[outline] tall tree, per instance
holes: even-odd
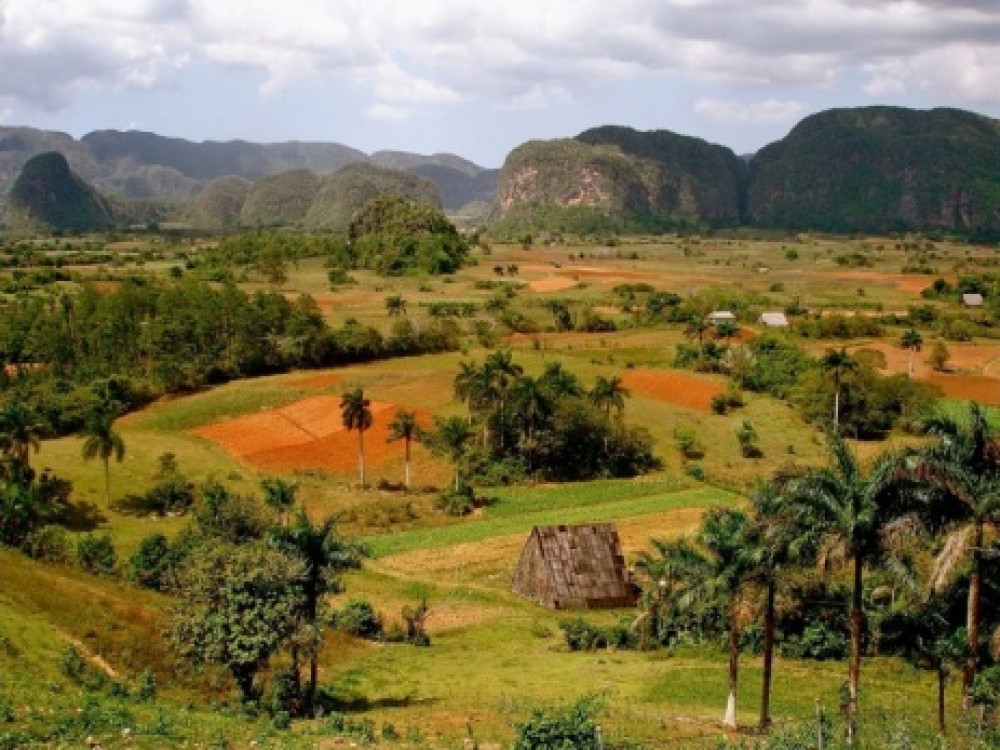
[[[411,485],[411,443],[416,442],[421,442],[424,434],[418,424],[415,413],[411,411],[398,410],[389,425],[390,433],[388,439],[391,443],[403,439],[405,451],[405,486],[408,490]]]
[[[509,349],[503,350],[499,349],[489,354],[484,363],[484,369],[487,374],[488,381],[492,384],[497,395],[498,413],[498,437],[501,450],[504,444],[504,435],[507,417],[506,408],[509,391],[514,381],[523,374],[523,367],[514,361],[512,353]]]
[[[561,361],[555,360],[546,362],[544,371],[539,379],[544,388],[555,398],[560,398],[568,396],[579,396],[582,392],[578,379],[575,374],[566,370]]]
[[[630,396],[628,389],[623,384],[622,379],[618,376],[605,377],[598,376],[594,386],[589,395],[589,400],[596,406],[604,410],[607,418],[610,422],[611,416],[611,409],[614,408],[620,416],[624,410],[626,398]]]
[[[982,566],[985,527],[1000,522],[1000,443],[983,407],[974,403],[970,407],[969,420],[965,422],[946,417],[932,420],[926,426],[927,432],[939,438],[919,454],[916,472],[918,477],[931,483],[937,489],[930,512],[938,521],[950,522],[954,530],[950,541],[940,559],[936,576],[942,578],[948,575],[955,561],[967,555],[971,561],[967,606],[967,661],[963,674],[963,703],[969,707],[969,692],[975,677],[981,648],[980,637]]]
[[[340,404],[342,424],[348,430],[358,430],[358,452],[360,487],[365,488],[365,471],[363,435],[365,431],[373,425],[373,416],[370,408],[371,402],[365,396],[362,387],[357,387],[343,394]]]
[[[835,434],[839,434],[840,397],[842,379],[845,373],[856,371],[858,367],[857,363],[848,353],[844,346],[840,350],[828,349],[820,361],[820,365],[825,372],[831,373],[834,387],[833,430]]]
[[[191,556],[178,574],[179,604],[174,608],[168,640],[180,655],[195,662],[218,663],[228,668],[239,688],[244,701],[252,701],[256,696],[253,679],[296,630],[303,610],[303,583],[306,573],[304,563],[278,550],[256,543],[241,545],[211,545]]]
[[[455,397],[463,403],[467,404],[470,414],[470,422],[478,418],[482,420],[482,443],[484,448],[489,448],[489,413],[499,398],[499,394],[488,368],[484,366],[480,367],[473,361],[462,361],[459,366],[459,371],[454,378],[453,387]]]
[[[789,498],[796,524],[803,534],[812,534],[821,540],[816,546],[821,549],[820,562],[825,565],[838,558],[845,560],[851,568],[850,651],[848,677],[849,699],[849,740],[853,744],[856,733],[864,619],[863,606],[863,570],[866,563],[872,561],[882,550],[882,530],[901,513],[901,481],[899,456],[888,452],[881,455],[866,471],[844,441],[835,435],[830,438],[830,460],[828,466],[813,470],[789,485]]]
[[[771,724],[770,705],[775,633],[775,597],[784,570],[802,559],[807,553],[808,536],[800,534],[787,502],[789,482],[787,477],[777,477],[759,487],[750,497],[754,512],[753,525],[749,532],[745,550],[750,578],[764,589],[761,707],[759,725],[760,731],[767,731]]]
[[[737,726],[736,710],[739,663],[739,638],[746,618],[741,606],[741,591],[750,570],[751,560],[747,555],[747,544],[750,528],[750,519],[740,511],[728,509],[714,509],[704,516],[698,535],[698,542],[711,553],[709,575],[705,583],[709,591],[725,600],[729,630],[729,681],[726,711],[723,721],[725,725],[733,728]]]
[[[452,460],[454,467],[454,482],[455,490],[458,491],[460,486],[460,466],[468,444],[472,436],[472,431],[467,422],[460,417],[455,416],[447,418],[435,417],[433,430],[428,436],[428,442],[431,449],[436,455],[445,454]]]
[[[123,459],[125,451],[125,445],[121,436],[114,428],[114,423],[117,417],[117,412],[101,410],[92,412],[86,420],[83,430],[84,442],[82,450],[83,460],[88,461],[98,457],[103,461],[107,502],[110,506],[111,498],[110,460],[113,456],[119,464]]]
[[[37,453],[40,448],[40,440],[43,429],[41,421],[28,409],[20,403],[12,402],[0,411],[0,450],[20,462],[26,470],[30,465],[30,454],[32,450]]]
[[[277,477],[270,477],[262,480],[261,485],[264,503],[277,512],[281,525],[285,525],[287,518],[287,514],[295,502],[298,485]]]
[[[270,538],[271,545],[284,552],[299,559],[304,565],[302,611],[304,623],[311,632],[309,683],[304,699],[306,708],[313,706],[318,679],[318,659],[324,599],[327,594],[340,592],[341,588],[339,573],[360,567],[361,550],[336,536],[336,518],[332,516],[318,524],[313,524],[304,510],[300,508],[291,526],[273,529]]]
[[[909,351],[908,374],[911,378],[913,375],[913,368],[914,354],[920,351],[923,343],[923,339],[920,333],[914,328],[910,328],[903,333],[900,339],[900,346]]]

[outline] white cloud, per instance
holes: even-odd
[[[152,89],[170,85],[180,70],[197,62],[262,70],[264,96],[306,84],[348,84],[370,92],[380,108],[480,100],[505,108],[540,107],[575,99],[633,76],[665,76],[717,90],[702,106],[709,117],[719,93],[752,86],[764,102],[739,116],[755,118],[775,117],[800,87],[830,87],[865,78],[860,96],[904,96],[917,91],[924,96],[1000,105],[1000,4],[992,0],[639,0],[507,0],[503,3],[435,0],[177,0],[0,0],[0,95],[45,107],[62,107],[88,86]]]
[[[724,122],[755,123],[784,123],[793,121],[801,117],[806,109],[801,102],[770,99],[758,102],[746,103],[708,99],[703,98],[694,103],[694,110],[699,114],[709,119]]]

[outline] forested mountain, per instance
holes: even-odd
[[[13,185],[6,214],[6,222],[12,226],[47,231],[77,230],[82,231],[99,230],[109,227],[113,221],[111,204],[71,170],[65,156],[57,152],[46,152],[29,159]]]
[[[747,221],[754,224],[835,231],[869,231],[939,229],[978,232],[1000,231],[1000,121],[956,109],[913,110],[889,106],[832,110],[808,117],[796,126],[787,137],[762,149],[750,163]]]
[[[493,216],[501,227],[593,232],[622,227],[653,228],[685,221],[710,224],[741,223],[765,227],[852,232],[951,230],[979,236],[1000,234],[1000,122],[973,113],[950,109],[922,111],[885,107],[831,110],[806,118],[784,138],[745,160],[722,147],[664,131],[640,132],[628,128],[609,126],[586,131],[574,139],[532,142],[514,149],[502,168]]]

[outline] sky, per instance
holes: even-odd
[[[382,149],[457,153],[483,166],[499,167],[511,149],[528,140],[571,137],[590,127],[613,124],[693,135],[747,154],[783,137],[804,116],[829,108],[883,104],[918,108],[959,107],[1000,119],[1000,0],[0,0],[0,125],[36,127],[81,135],[97,129],[140,130],[193,140],[334,141],[369,153]]]

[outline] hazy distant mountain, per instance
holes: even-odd
[[[106,195],[150,199],[168,198],[172,200],[194,198],[214,179],[228,175],[255,181],[267,176],[302,169],[321,175],[333,172],[350,163],[371,163],[379,166],[413,172],[440,184],[439,189],[447,209],[455,209],[474,201],[492,200],[497,170],[486,170],[460,157],[448,154],[423,155],[384,151],[369,157],[361,151],[335,143],[299,142],[260,144],[238,141],[200,143],[143,132],[106,130],[90,133],[78,141],[67,134],[26,128],[0,127],[0,208],[21,169],[32,156],[49,151],[63,152],[74,171]]]
[[[6,209],[5,222],[15,228],[31,228],[49,232],[101,230],[109,227],[113,222],[111,206],[107,200],[71,170],[65,157],[60,152],[45,152],[29,159],[16,179]]]

